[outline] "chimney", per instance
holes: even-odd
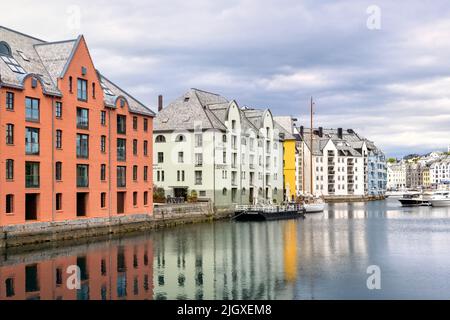
[[[319,134],[318,132],[319,137],[321,137],[322,139],[323,135],[323,127],[319,127]]]
[[[160,95],[158,97],[158,112],[160,112],[163,108],[163,97],[164,96]]]
[[[343,129],[342,128],[338,128],[337,133],[339,139],[343,139]]]
[[[302,126],[304,125],[300,126],[300,135],[303,139],[304,133],[304,126]],[[450,145],[449,148],[450,150]]]

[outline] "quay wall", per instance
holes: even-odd
[[[84,218],[72,220],[49,222],[39,222],[22,224],[10,225],[0,227],[0,251],[10,248],[42,246],[44,244],[65,241],[71,241],[84,238],[96,238],[109,235],[117,235],[174,226],[182,224],[211,221],[230,217],[232,212],[230,208],[223,208],[217,209],[210,203],[202,203],[163,205],[155,205],[153,215],[141,214],[108,217]]]
[[[324,196],[324,198],[325,202],[330,203],[354,202],[360,202],[373,201],[382,200],[386,199],[386,196],[361,196],[357,195],[353,196],[349,195],[340,196],[334,195],[327,195],[329,196]]]

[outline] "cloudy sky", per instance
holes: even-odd
[[[448,0],[420,1],[342,0],[338,1],[298,0],[193,0],[143,1],[85,0],[26,1],[17,0],[1,3],[0,24],[49,41],[55,41],[85,35],[97,68],[149,106],[156,107],[157,94],[163,94],[166,104],[192,87],[219,93],[230,99],[236,99],[240,105],[271,108],[276,115],[291,115],[299,117],[301,122],[308,123],[309,97],[313,96],[316,102],[316,124],[325,127],[354,128],[363,135],[373,140],[391,156],[425,152],[435,149],[446,149],[450,142],[450,6]],[[380,9],[379,15],[370,8],[373,4]]]

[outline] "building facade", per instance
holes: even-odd
[[[155,162],[154,166],[155,186],[164,188],[166,196],[188,198],[194,190],[200,200],[210,200],[217,206],[226,206],[232,204],[249,204],[263,201],[278,202],[283,201],[283,153],[282,140],[275,126],[272,114],[268,109],[264,110],[239,107],[236,101],[231,101],[217,94],[197,89],[192,89],[164,108],[160,107],[155,119],[154,136],[154,152]]]
[[[301,136],[301,150],[302,172],[297,175],[303,179],[304,193],[328,196],[348,196],[383,195],[386,187],[386,168],[381,164],[385,155],[370,141],[360,136],[352,129],[343,130],[342,128],[334,129],[324,129],[320,127],[312,131],[301,127],[298,131]]]
[[[152,124],[153,112],[101,74],[96,70],[83,35],[74,40],[55,42],[46,42],[0,26],[0,125],[4,133],[0,146],[0,161],[3,168],[0,172],[1,187],[0,192],[0,225],[19,224],[30,222],[47,222],[127,214],[152,214]]]

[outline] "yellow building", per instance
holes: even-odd
[[[290,200],[295,199],[296,195],[296,143],[295,139],[286,139],[283,143],[283,151],[284,149],[283,158],[283,165],[284,185],[284,189]]]
[[[291,132],[293,128],[293,119],[290,117],[274,117],[275,123],[275,129],[279,131],[280,136],[283,140],[283,178],[284,200],[295,200],[296,196],[296,140]]]

